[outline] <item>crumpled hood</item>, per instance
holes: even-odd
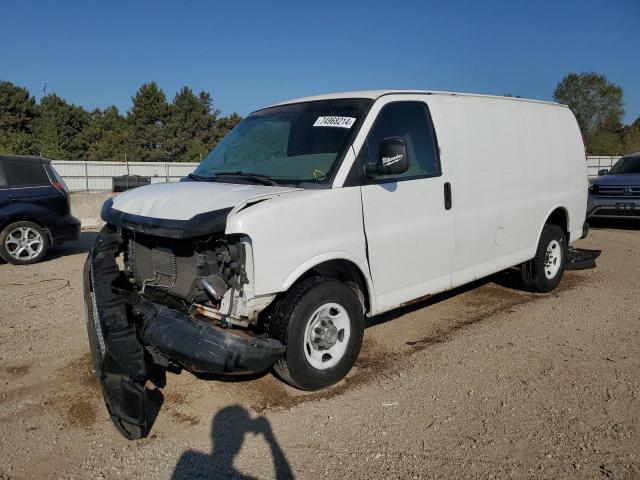
[[[640,174],[630,173],[632,174],[618,174],[606,175],[597,177],[592,180],[592,184],[602,186],[621,186],[640,185]]]
[[[217,210],[233,208],[254,197],[272,196],[298,190],[290,187],[236,184],[213,182],[184,181],[175,183],[162,183],[145,186],[126,191],[113,198],[112,208],[126,214],[159,219],[174,220],[189,220],[197,215]]]

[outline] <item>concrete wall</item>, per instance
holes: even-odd
[[[109,192],[72,192],[70,196],[71,212],[73,215],[81,220],[84,226],[88,226],[100,223],[100,213],[103,203],[114,194]]]

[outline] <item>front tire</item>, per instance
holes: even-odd
[[[543,229],[536,252],[536,256],[531,260],[521,265],[521,277],[525,287],[528,291],[544,293],[552,291],[559,285],[564,273],[568,251],[567,246],[566,237],[562,229],[556,225],[546,224]]]
[[[279,300],[269,321],[269,335],[286,345],[286,351],[274,366],[275,372],[285,381],[293,386],[305,390],[318,390],[338,382],[349,372],[360,351],[364,332],[364,318],[362,305],[352,289],[338,280],[322,277],[311,277],[294,286],[283,299]]]
[[[0,234],[0,257],[11,264],[20,265],[32,264],[41,260],[46,254],[49,247],[49,240],[45,231],[38,225],[32,222],[26,221],[20,221],[11,224],[4,228]]]

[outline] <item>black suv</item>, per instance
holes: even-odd
[[[43,258],[51,245],[58,245],[66,241],[78,239],[80,235],[80,221],[70,214],[69,192],[63,180],[51,165],[51,161],[40,157],[9,155],[0,155],[0,257],[11,264],[29,264],[37,262]]]

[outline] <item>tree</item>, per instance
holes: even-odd
[[[575,115],[581,130],[587,141],[587,150],[592,154],[617,154],[621,149],[622,119],[624,114],[623,103],[623,92],[622,88],[610,82],[605,75],[589,72],[579,74],[571,73],[565,76],[557,85],[554,91],[554,99],[569,106]]]
[[[169,156],[173,160],[190,162],[197,161],[212,148],[215,138],[217,110],[211,111],[211,94],[201,91],[197,97],[189,87],[183,87],[176,95],[170,107],[170,114],[167,129],[168,140],[167,144]]]
[[[222,117],[216,122],[216,126],[215,145],[243,119],[240,115],[234,112],[228,116]]]
[[[0,86],[0,152],[15,154],[32,154],[36,153],[35,143],[32,135],[33,131],[33,125],[36,114],[37,106],[34,97],[30,95],[26,88],[16,86],[8,81],[1,81]]]
[[[638,152],[640,152],[640,116],[630,125],[625,127],[623,133],[623,149],[622,154],[628,154]]]
[[[166,147],[167,133],[166,125],[169,115],[169,106],[164,93],[154,81],[142,85],[132,100],[133,104],[132,108],[128,113],[127,122],[131,132],[134,149],[134,160],[147,161],[165,161],[169,159]]]
[[[83,140],[88,145],[87,156],[88,160],[99,160],[124,161],[130,159],[134,149],[133,140],[125,119],[114,105],[104,110],[96,109],[90,113],[90,119],[89,126],[82,132]]]
[[[82,160],[86,158],[87,145],[80,134],[89,122],[89,115],[83,108],[68,103],[53,93],[42,98],[38,110],[38,116],[34,123],[34,131],[38,152],[43,156],[53,159]]]

